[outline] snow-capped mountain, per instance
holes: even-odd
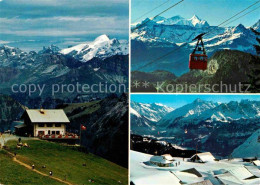
[[[252,28],[258,31],[260,31],[260,20],[259,18],[258,22],[253,25]]]
[[[131,124],[130,129],[132,133],[141,133],[139,132],[146,134],[144,133],[149,133],[150,131],[155,130],[155,127],[154,122],[153,122],[149,120],[143,116],[141,115],[136,111],[132,108],[130,106],[130,110]]]
[[[172,112],[166,115],[162,118],[158,124],[158,125],[162,126],[166,126],[166,127],[173,123],[176,119],[185,121],[189,121],[192,123],[194,123],[197,118],[202,116],[205,111],[213,109],[219,104],[210,101],[206,101],[199,99],[197,99],[192,102],[193,103],[188,104],[176,109]]]
[[[172,108],[159,103],[151,103],[153,104],[143,103],[131,102],[131,106],[130,113],[135,115],[139,117],[143,116],[147,119],[153,122],[157,122],[163,117],[170,112],[171,112],[175,109]]]
[[[128,55],[121,55],[115,51],[112,56],[113,50],[111,48],[111,56],[107,55],[107,58],[93,58],[88,64],[81,62],[75,57],[69,55],[65,55],[59,52],[59,47],[52,45],[48,47],[43,47],[43,49],[37,53],[36,51],[25,52],[17,48],[4,45],[5,46],[0,46],[0,84],[1,82],[0,90],[2,93],[9,94],[11,90],[10,86],[13,84],[59,84],[63,83],[73,84],[77,82],[83,84],[87,83],[92,84],[105,83],[112,84],[124,83],[128,84]],[[43,92],[48,94],[52,91],[47,90]],[[67,96],[64,92],[63,96]],[[75,97],[77,92],[75,90]],[[98,51],[101,48],[97,48]]]
[[[260,129],[259,129],[253,133],[246,141],[235,149],[234,150],[232,154],[232,157],[240,158],[247,157],[260,157],[260,144],[259,139],[260,133]]]
[[[250,29],[240,24],[236,26],[224,27],[210,26],[207,21],[201,19],[194,15],[191,19],[185,19],[179,16],[175,16],[170,18],[164,18],[160,17],[160,19],[150,21],[143,25],[133,23],[132,28],[139,27],[131,32],[132,52],[132,70],[136,70],[140,66],[142,66],[146,63],[169,52],[177,49],[185,43],[188,43],[177,52],[165,57],[158,62],[155,62],[142,69],[142,71],[165,70],[170,71],[179,76],[188,71],[187,63],[189,58],[189,55],[193,50],[197,41],[192,41],[196,36],[202,33],[209,33],[204,36],[204,43],[206,51],[210,58],[216,51],[225,49],[242,51],[247,53],[256,54],[253,45],[257,43],[255,34]],[[251,26],[255,29],[259,30],[259,20],[256,24]]]
[[[209,25],[206,20],[202,20],[196,15],[195,14],[192,18],[188,19],[186,19],[180,16],[176,16],[169,18],[165,18],[161,17],[161,20],[157,21],[156,19],[156,23],[160,24],[169,25],[186,25],[198,28],[204,27],[208,27]]]
[[[202,20],[195,15],[189,19],[185,19],[180,16],[176,16],[169,18],[164,18],[162,17],[159,19],[148,21],[148,18],[138,24],[132,24],[132,28],[141,26],[137,29],[131,34],[132,40],[136,40],[144,42],[149,45],[148,46],[157,42],[161,42],[167,45],[170,43],[173,44],[179,44],[186,42],[193,39],[193,38],[201,33],[205,32],[212,28],[205,20]],[[225,29],[224,28],[220,28],[214,31],[218,33],[223,33]],[[140,25],[146,22],[143,26]]]
[[[159,103],[151,103],[153,104],[143,103],[131,102],[130,108],[131,124],[131,132],[134,133],[138,133],[149,134],[149,132],[156,130],[156,123],[164,116],[168,113],[174,110],[173,108],[163,105]]]
[[[120,41],[116,39],[115,38],[111,39],[106,35],[102,35],[98,37],[92,42],[80,44],[72,47],[61,50],[60,53],[61,53],[65,55],[70,55],[83,62],[87,62],[95,57],[102,59],[103,59],[116,55],[126,55],[129,53],[128,48],[128,42],[126,41]]]
[[[260,101],[242,100],[240,102],[232,101],[226,103],[214,102],[197,99],[192,102],[174,110],[163,117],[156,123],[150,122],[136,111],[131,113],[131,132],[135,134],[151,136],[160,140],[164,140],[182,147],[186,147],[194,149],[197,147],[194,143],[198,143],[199,147],[199,150],[212,152],[217,156],[229,156],[233,151],[236,148],[244,142],[255,130],[259,129],[260,111]]]
[[[256,38],[254,33],[249,29],[248,29],[241,24],[239,24],[239,25],[233,28],[227,28],[224,33],[216,35],[210,38],[205,37],[207,38],[204,39],[205,47],[208,52],[212,52],[216,50],[223,49],[227,49],[238,50],[254,54],[255,52],[254,48],[252,46],[257,43],[256,42]],[[196,44],[191,42],[190,46],[194,46]]]
[[[158,124],[159,125],[165,127],[174,126],[171,124],[199,124],[202,120],[208,123],[217,122],[223,122],[227,123],[234,120],[245,119],[251,119],[260,118],[260,102],[256,101],[243,100],[240,102],[232,101],[228,103],[216,103],[209,101],[205,101],[200,99],[196,99],[195,101],[191,103],[179,108],[168,114],[163,117]]]
[[[205,47],[210,48],[215,45],[227,44],[227,48],[231,49],[235,47],[231,45],[234,41],[238,45],[243,44],[237,41],[238,37],[241,40],[246,41],[248,40],[250,44],[256,43],[255,39],[255,35],[249,30],[251,29],[245,28],[241,23],[237,26],[233,27],[221,27],[211,26],[204,20],[202,20],[195,15],[190,19],[185,19],[179,16],[175,16],[170,18],[158,19],[161,21],[150,21],[134,31],[131,35],[132,40],[142,41],[143,42],[149,44],[156,42],[163,42],[168,45],[170,43],[180,45],[183,43],[188,42],[190,46],[194,46],[196,42],[190,43],[193,38],[202,33],[210,32],[204,36]],[[259,29],[259,21],[251,27],[255,29]],[[246,51],[249,49],[241,47],[240,50]],[[147,19],[140,23],[141,24],[147,21]],[[135,25],[138,26],[139,24]]]

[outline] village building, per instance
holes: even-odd
[[[214,177],[219,181],[220,184],[232,184],[236,185],[236,184],[238,185],[243,183],[237,178],[233,175],[231,173],[227,172],[228,173],[221,174]]]
[[[191,157],[189,161],[193,162],[204,163],[211,161],[216,161],[215,157],[209,152],[204,152],[206,153],[199,153],[195,154]]]
[[[202,175],[199,171],[198,172],[196,168],[189,168],[191,169],[187,169],[180,171],[183,172],[184,172],[196,175],[198,177],[202,177]]]
[[[256,166],[260,166],[260,160],[255,160],[251,163],[254,164]]]
[[[19,125],[15,126],[15,132],[17,135],[28,136],[39,137],[47,135],[58,136],[64,136],[66,133],[66,128],[67,126],[70,122],[64,111],[61,109],[39,109],[27,109],[22,116],[23,121],[24,119],[24,124]]]
[[[154,165],[161,167],[174,167],[173,161],[171,161],[167,160],[164,156],[153,156],[151,157],[149,162]]]
[[[241,167],[231,167],[227,169],[229,173],[236,177],[237,179],[241,180],[245,180],[249,179],[258,178],[253,174],[244,166],[239,166]]]

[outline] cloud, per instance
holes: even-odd
[[[0,34],[7,34],[21,36],[66,36],[87,35],[96,33],[97,34],[113,34],[128,35],[128,18],[116,17],[107,17],[89,16],[81,17],[61,16],[59,17],[50,17],[31,19],[7,18],[0,18]]]
[[[8,41],[0,40],[0,44],[7,44],[12,42],[10,41]],[[1,3],[1,0],[0,1]]]
[[[65,16],[128,16],[129,6],[128,1],[124,0],[9,0],[0,5],[0,17],[6,17],[11,18],[17,16],[21,18],[37,18],[42,17]]]
[[[129,8],[129,4],[128,0],[5,0],[1,3],[0,10],[0,33],[2,41],[11,40],[13,41],[10,43],[4,43],[15,47],[35,49],[39,49],[44,45],[50,45],[50,43],[56,43],[66,48],[68,44],[72,45],[78,43],[92,40],[96,37],[102,34],[107,34],[114,38],[115,37],[121,39],[128,39]],[[35,40],[35,42],[30,42],[27,40]]]
[[[114,4],[127,4],[130,2],[127,0],[73,0],[75,1],[71,0],[9,0],[7,1],[11,4],[23,4],[30,5],[47,6],[65,6],[67,5],[72,6],[70,5],[77,6],[81,6],[85,4],[89,5],[94,4],[98,5],[99,4],[105,4],[109,5]],[[1,1],[3,0],[0,0]]]

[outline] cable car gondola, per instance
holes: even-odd
[[[197,43],[195,48],[191,54],[190,53],[189,62],[189,67],[192,71],[192,69],[202,70],[206,70],[207,68],[207,57],[202,38],[202,36],[206,34],[207,33],[202,33],[192,40],[197,40]],[[200,44],[201,46],[201,47],[199,46]]]

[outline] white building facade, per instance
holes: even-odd
[[[66,130],[67,124],[71,123],[70,122],[64,111],[61,109],[50,109],[46,110],[40,109],[41,110],[35,109],[29,109],[24,112],[24,113],[22,117],[24,119],[24,123],[28,129],[27,128],[28,135],[34,136],[35,137],[39,137],[47,135],[56,135],[63,136],[66,134]]]

